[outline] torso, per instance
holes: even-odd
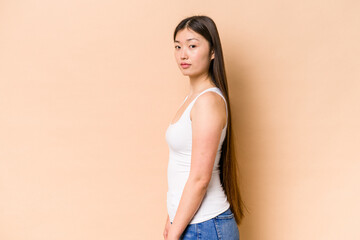
[[[209,92],[212,92],[222,98],[223,105],[218,105],[220,109],[224,105],[227,114],[227,107],[226,100],[220,89],[214,87],[213,89],[206,89],[197,95],[192,97],[192,100],[185,98],[183,101],[183,106],[178,109],[176,119],[174,119],[173,124],[170,123],[165,133],[166,141],[169,147],[169,158],[167,175],[168,181],[167,203],[167,207],[170,221],[173,221],[185,186],[190,173],[192,158],[192,122],[190,118],[190,114],[197,101],[196,99]],[[221,133],[212,170],[212,176],[207,188],[206,193],[197,211],[191,220],[190,224],[198,223],[206,221],[220,214],[230,207],[230,204],[221,183],[220,176],[220,161],[222,148],[227,132],[227,122]],[[196,119],[196,111],[194,116]]]

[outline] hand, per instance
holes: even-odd
[[[168,240],[168,234],[171,224],[169,218],[169,216],[167,216],[167,218],[163,234],[165,240]]]

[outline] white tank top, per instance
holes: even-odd
[[[169,125],[166,131],[166,141],[169,147],[169,158],[167,174],[168,179],[167,208],[170,221],[173,222],[181,197],[184,187],[190,173],[192,144],[192,129],[190,117],[190,112],[197,98],[202,94],[208,91],[212,91],[217,93],[226,101],[220,89],[216,87],[209,88],[198,94],[185,110],[177,122]],[[189,224],[199,223],[210,219],[218,215],[227,210],[230,206],[220,181],[220,177],[219,162],[221,154],[221,147],[226,135],[227,123],[224,128],[223,128],[215,160],[211,178],[205,195],[199,208],[192,219]],[[228,117],[227,104],[226,106],[226,113]],[[187,96],[182,104],[187,100]]]

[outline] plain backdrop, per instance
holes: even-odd
[[[188,90],[188,79],[182,75],[175,63],[172,35],[175,27],[183,18],[197,14],[209,15],[216,22],[221,38],[225,58],[240,174],[241,191],[249,211],[239,229],[242,240],[360,240],[359,220],[360,208],[360,153],[360,70],[360,2],[355,0],[336,1],[328,0],[283,1],[275,0],[233,1],[198,0],[170,1],[120,1],[110,0],[96,1],[74,0],[54,1],[36,0],[1,0],[0,5],[0,240],[115,240],[161,239],[166,219],[167,166],[168,150],[165,138],[165,131]]]

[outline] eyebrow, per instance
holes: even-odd
[[[200,41],[198,39],[194,38],[190,38],[185,41],[188,41],[195,40]],[[177,40],[173,41],[178,43],[181,42]]]

